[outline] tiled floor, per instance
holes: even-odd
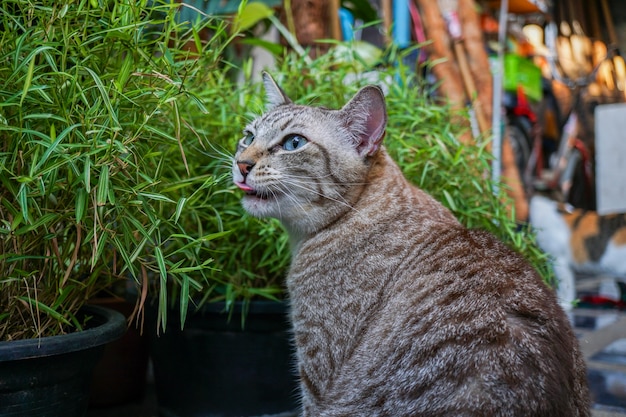
[[[579,308],[574,310],[574,323],[588,367],[588,379],[594,402],[594,417],[626,416],[626,311],[613,308]],[[603,287],[603,293],[607,293],[607,287],[616,287],[612,283],[612,278],[601,276],[578,275],[577,280],[577,289],[580,297],[597,294]]]
[[[613,308],[590,308],[586,307],[574,309],[571,316],[584,354],[588,365],[589,384],[594,401],[593,417],[626,417],[626,312]],[[138,403],[104,409],[90,409],[86,417],[157,417],[158,413],[153,385],[149,384],[146,396],[142,401]],[[580,296],[598,293],[601,287],[605,288],[610,281],[608,277],[581,275],[577,279],[577,288]]]

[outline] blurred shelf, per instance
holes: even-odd
[[[530,13],[547,13],[549,6],[549,0],[509,0],[508,7],[509,13],[523,14]],[[491,0],[487,2],[491,8],[499,8],[500,4],[500,0]]]

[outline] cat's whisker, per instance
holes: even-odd
[[[283,173],[282,175],[286,177],[292,178],[305,179],[311,180],[311,176],[309,175],[297,175],[289,173]],[[323,175],[319,177],[316,177],[316,179],[323,178],[327,178],[332,176],[332,174],[328,173],[330,174]]]
[[[334,198],[330,196],[320,192],[311,187],[306,184],[297,181],[291,180],[286,177],[286,183],[293,186],[297,187],[331,201],[341,204],[350,209],[355,211],[359,211],[349,203],[335,190],[332,190],[337,193],[338,198]]]
[[[337,181],[333,181],[325,182],[319,180],[326,178],[334,176],[330,173],[325,175],[314,177],[309,176],[311,175],[297,175],[289,173],[281,173],[282,177],[290,179],[303,180],[308,180],[308,182],[313,182],[314,180],[316,184],[327,185],[336,185],[334,186],[343,185],[350,185],[359,186],[359,185],[363,186],[369,184],[366,182],[355,182],[341,181],[339,184]]]
[[[278,197],[275,191],[271,189],[269,189],[269,192],[274,200],[277,200],[278,198]],[[280,205],[277,206],[278,210],[278,214],[279,218],[282,218],[282,213]]]
[[[232,163],[228,163],[224,162],[225,163],[219,163],[217,167],[222,170],[228,171],[232,169],[233,165]]]
[[[234,156],[228,149],[221,147],[221,148],[217,145],[211,142],[212,141],[207,141],[209,147],[212,152],[208,151],[209,150],[201,149],[197,148],[196,151],[201,154],[211,157],[215,159],[222,159],[227,160],[234,161]]]
[[[298,207],[299,207],[302,212],[306,212],[305,208],[299,198],[293,194],[292,190],[285,184],[281,182],[278,182],[277,184],[282,194],[291,201]],[[307,199],[306,203],[310,203],[311,202]],[[280,213],[280,204],[278,207]]]

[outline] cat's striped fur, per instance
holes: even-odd
[[[250,123],[237,151],[233,168],[234,182],[247,193],[242,204],[253,215],[278,217],[288,229],[292,242],[293,260],[287,280],[302,393],[302,415],[313,417],[336,416],[589,416],[589,406],[584,362],[566,316],[557,303],[554,294],[524,260],[486,232],[466,230],[449,211],[424,192],[410,185],[381,145],[386,125],[385,99],[378,87],[364,87],[341,111],[294,105],[267,74],[263,75],[270,104],[267,113]]]

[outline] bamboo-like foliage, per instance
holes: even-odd
[[[384,145],[409,180],[432,195],[450,209],[467,227],[488,230],[528,259],[540,273],[548,284],[554,284],[554,277],[546,254],[537,246],[534,235],[527,225],[517,223],[514,213],[510,213],[506,208],[512,206],[510,198],[505,194],[506,185],[499,183],[495,188],[490,178],[492,156],[486,149],[487,137],[475,144],[463,144],[458,139],[464,128],[453,124],[455,114],[448,106],[436,100],[431,89],[420,74],[422,69],[407,68],[402,63],[411,50],[399,55],[392,49],[386,52],[382,61],[373,66],[364,59],[357,44],[350,46],[339,44],[342,54],[330,54],[321,56],[311,62],[306,56],[298,57],[292,55],[283,60],[275,76],[290,97],[300,103],[339,108],[362,86],[373,82],[387,86],[386,100],[389,121]],[[362,75],[369,70],[374,79]],[[455,117],[468,117],[457,113]],[[501,193],[493,194],[497,187]]]
[[[206,20],[201,27],[176,22],[176,5],[167,1],[39,1],[7,0],[0,3],[0,341],[60,334],[82,326],[75,317],[78,310],[90,297],[118,281],[131,279],[140,289],[142,303],[152,286],[159,301],[160,325],[165,323],[167,302],[178,301],[184,321],[191,292],[207,288],[206,275],[213,265],[208,242],[225,234],[224,229],[204,227],[215,225],[211,196],[218,193],[218,179],[210,169],[211,157],[196,153],[190,158],[189,149],[207,147],[206,140],[186,120],[190,111],[210,117],[211,112],[192,94],[202,86],[226,86],[223,53],[230,40],[225,24],[215,19]],[[213,33],[209,42],[201,43],[198,32],[201,28]],[[190,42],[201,52],[195,55],[182,46]]]
[[[545,255],[538,247],[533,234],[526,226],[517,224],[514,215],[507,210],[510,201],[506,193],[496,194],[489,173],[492,157],[486,150],[486,140],[476,144],[463,144],[457,139],[464,128],[453,124],[454,117],[468,117],[453,114],[448,106],[436,102],[429,87],[415,71],[402,65],[404,56],[397,56],[393,50],[387,51],[382,60],[374,62],[360,53],[360,46],[340,43],[329,53],[311,60],[307,54],[295,52],[279,57],[278,66],[272,73],[291,99],[302,104],[340,108],[361,87],[372,82],[386,85],[388,92],[386,98],[389,120],[385,142],[387,149],[409,179],[447,206],[466,226],[488,230],[526,257],[550,284],[554,280]],[[214,291],[203,294],[211,299],[226,300],[230,305],[237,300],[245,301],[257,296],[281,298],[281,283],[287,271],[289,252],[286,234],[276,221],[252,219],[244,213],[238,202],[240,195],[231,189],[219,202],[220,220],[231,233],[216,245],[215,270],[211,272],[211,281],[218,284]],[[264,93],[261,86],[248,83],[238,88],[237,98],[214,99],[209,89],[199,93],[202,101],[211,102],[224,110],[219,119],[198,119],[197,124],[203,131],[210,132],[216,123],[221,126],[221,134],[211,136],[213,145],[232,154],[241,135],[239,131],[249,121],[264,111]],[[369,70],[374,79],[362,75]],[[219,282],[219,277],[226,277],[226,281]],[[499,191],[505,188],[499,183]]]
[[[290,260],[286,234],[277,221],[249,218],[239,204],[240,196],[229,181],[231,157],[243,126],[263,109],[264,94],[258,84],[231,82],[232,65],[224,61],[234,38],[240,36],[219,19],[208,17],[193,25],[177,21],[179,3],[162,0],[63,0],[6,0],[0,3],[0,278],[0,341],[65,333],[84,326],[76,319],[79,308],[96,293],[119,282],[139,288],[139,307],[152,298],[158,303],[158,328],[164,329],[169,306],[178,309],[182,326],[188,310],[196,304],[224,299],[231,308],[236,300],[244,300],[244,310],[252,298],[282,298],[282,282]],[[459,128],[451,124],[449,109],[432,101],[422,83],[391,54],[392,65],[378,65],[379,77],[387,80],[389,122],[386,146],[409,178],[447,205],[467,226],[487,228],[526,255],[549,280],[545,256],[538,250],[530,232],[519,233],[514,219],[508,216],[500,197],[491,193],[492,185],[485,176],[491,159],[482,146],[463,145],[456,140]],[[282,55],[274,75],[292,98],[301,103],[339,107],[367,81],[353,76],[372,67],[343,44],[341,54],[331,53],[312,60],[304,53]],[[250,76],[250,66],[244,61],[241,70],[247,80]]]

